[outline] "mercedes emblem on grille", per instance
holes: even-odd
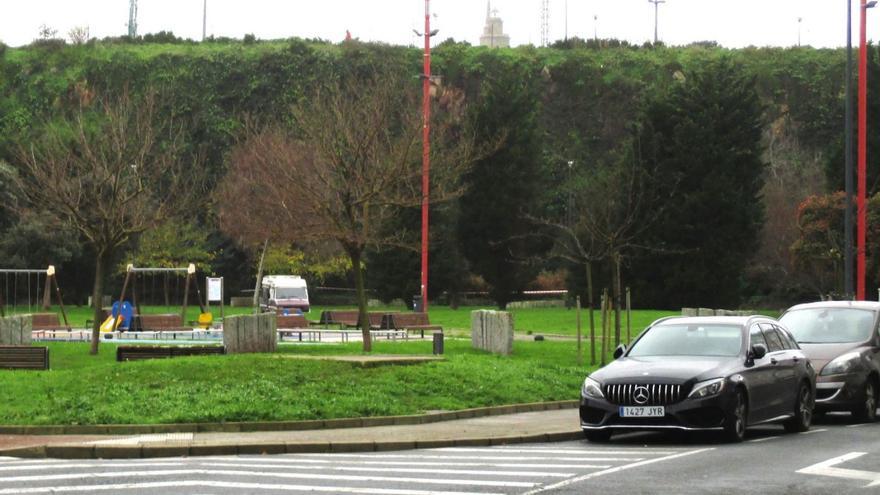
[[[647,403],[649,399],[649,389],[645,386],[638,386],[634,388],[632,395],[633,401],[638,404],[643,405]]]

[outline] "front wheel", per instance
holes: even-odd
[[[737,389],[733,408],[726,413],[724,431],[725,436],[728,441],[735,442],[742,442],[744,439],[747,425],[748,409],[745,393],[741,389]]]
[[[794,416],[783,423],[785,430],[790,433],[803,432],[807,431],[811,427],[814,406],[810,386],[806,384],[802,384],[798,393],[794,411]]]
[[[609,441],[611,437],[611,430],[585,430],[584,435],[587,440],[594,443],[605,443]]]
[[[861,422],[874,422],[877,418],[877,390],[874,379],[870,377],[866,382],[863,394],[864,399],[862,403],[851,411],[855,420]]]

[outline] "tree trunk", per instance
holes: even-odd
[[[619,346],[621,341],[621,308],[622,304],[620,270],[620,256],[619,252],[615,252],[612,257],[613,264],[612,269],[614,296],[613,294],[614,304],[614,314],[615,336],[615,347]]]
[[[591,365],[596,365],[596,345],[595,326],[594,315],[593,284],[591,263],[587,261],[586,265],[587,285],[588,285],[587,292],[587,297],[590,331],[591,353]]]
[[[95,271],[92,300],[93,308],[93,313],[92,334],[90,350],[91,355],[98,355],[100,336],[100,327],[103,322],[103,311],[102,304],[104,285],[104,278],[105,266],[109,257],[102,249],[96,256]]]
[[[372,350],[369,318],[367,308],[367,300],[366,296],[363,271],[361,265],[362,249],[358,248],[351,248],[349,252],[355,276],[356,296],[358,301],[359,317],[359,325],[362,331],[363,345],[363,352],[369,352]]]
[[[253,298],[254,314],[260,314],[260,294],[263,270],[263,265],[266,252],[268,247],[269,239],[266,239],[263,247],[262,252],[258,266],[254,296]]]

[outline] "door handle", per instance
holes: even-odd
[[[797,356],[793,356],[793,358],[792,358],[795,363],[799,362],[800,360],[801,359]]]
[[[774,365],[778,363],[777,359],[772,357],[770,359],[770,363]]]

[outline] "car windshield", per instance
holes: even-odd
[[[307,296],[306,289],[301,287],[297,288],[276,288],[276,299],[292,299],[296,298],[301,299],[305,299]]]
[[[659,325],[651,328],[635,343],[627,355],[631,357],[654,356],[719,356],[732,357],[740,354],[742,345],[742,327],[735,325],[713,324],[680,324],[673,323]]]
[[[811,308],[791,311],[782,316],[780,320],[788,329],[799,343],[847,343],[862,342],[869,339],[874,325],[875,313],[870,310],[851,308]]]

